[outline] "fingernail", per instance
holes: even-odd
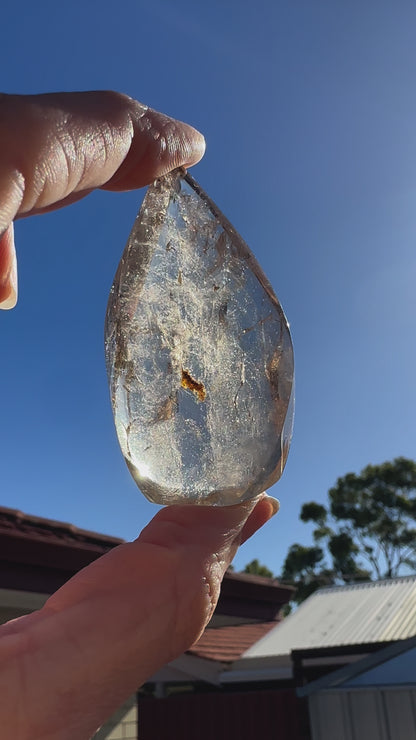
[[[244,525],[241,532],[236,539],[236,543],[241,545],[251,537],[278,512],[280,505],[278,500],[265,494],[263,494],[257,501],[255,506]]]
[[[273,497],[267,495],[266,494],[265,499],[269,504],[271,508],[271,511],[270,518],[277,514],[280,509],[280,504],[279,500]]]
[[[17,265],[16,254],[14,246],[13,229],[12,223],[0,239],[1,270],[4,274],[4,278],[0,280],[0,310],[7,310],[11,309],[16,305],[18,293],[17,270]]]

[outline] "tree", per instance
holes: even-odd
[[[264,577],[270,578],[274,578],[272,571],[266,566],[261,564],[258,560],[259,559],[255,559],[246,565],[243,572],[254,575],[258,575]]]
[[[290,548],[285,560],[281,578],[281,580],[296,587],[296,591],[294,599],[298,604],[319,588],[333,583],[333,574],[324,567],[324,551],[319,547],[307,547],[295,542]]]
[[[316,525],[313,533],[315,547],[306,547],[296,544],[290,548],[283,567],[282,578],[298,586],[296,601],[300,601],[324,582],[335,584],[394,577],[405,571],[416,572],[416,462],[401,457],[379,465],[369,465],[358,475],[350,473],[337,480],[336,485],[328,491],[328,505],[324,506],[313,501],[303,504],[300,517],[303,522],[312,522]]]

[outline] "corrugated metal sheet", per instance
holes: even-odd
[[[416,576],[388,580],[319,590],[309,598],[291,615],[244,653],[242,658],[256,658],[290,654],[292,650],[388,641],[403,639],[416,635]]]
[[[369,690],[349,691],[344,690],[319,692],[310,697],[309,703],[313,740],[346,740],[413,740],[416,736],[416,692],[412,689],[391,689],[387,690],[374,688]]]

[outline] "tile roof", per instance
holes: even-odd
[[[24,513],[18,510],[0,506],[0,535],[11,535],[38,540],[68,544],[79,544],[107,549],[122,543],[122,539],[79,528],[72,524],[53,520]]]
[[[294,650],[386,642],[403,639],[416,635],[416,575],[400,578],[322,589],[316,592],[302,603],[297,610],[245,652],[242,659],[289,655]]]
[[[245,651],[276,626],[276,621],[256,623],[220,627],[216,628],[207,628],[199,639],[187,653],[198,657],[220,662],[231,662],[238,659],[242,654]]]

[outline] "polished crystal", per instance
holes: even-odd
[[[139,488],[151,501],[161,504],[184,503],[230,505],[251,497],[269,488],[282,474],[290,443],[293,414],[293,352],[287,321],[273,290],[247,245],[196,182],[181,169],[156,181],[148,190],[121,259],[111,291],[106,315],[106,362],[117,434],[125,460]]]

